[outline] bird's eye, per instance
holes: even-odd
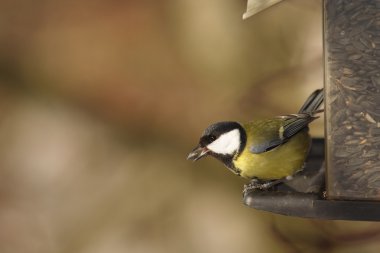
[[[214,135],[210,135],[209,139],[210,139],[211,142],[216,140],[216,137]]]

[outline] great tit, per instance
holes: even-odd
[[[305,102],[297,114],[293,114],[281,116],[270,119],[254,120],[244,124],[232,121],[220,122],[213,124],[206,128],[201,137],[198,146],[193,149],[186,159],[196,161],[204,157],[209,155],[219,159],[232,173],[252,181],[245,188],[244,192],[254,189],[267,189],[285,180],[290,178],[298,171],[302,170],[311,145],[311,138],[308,132],[308,124],[319,117],[316,114],[324,111],[318,109],[322,103],[324,98],[323,89],[318,89],[311,94]]]

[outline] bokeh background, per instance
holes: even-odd
[[[245,181],[233,175],[214,159],[204,159],[197,163],[185,161],[206,125],[221,120],[247,121],[256,118],[296,112],[309,93],[323,85],[322,34],[322,19],[321,0],[287,0],[245,21],[241,19],[246,6],[246,0],[178,0],[132,0],[128,1],[108,0],[0,0],[0,253],[30,252],[86,253],[121,252],[182,252],[197,253],[251,252],[378,252],[380,226],[375,223],[323,221],[278,216],[250,209],[242,204],[241,193]],[[323,136],[323,119],[312,124],[312,135]]]

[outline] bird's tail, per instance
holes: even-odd
[[[317,89],[309,96],[303,105],[300,109],[298,113],[301,114],[306,114],[313,115],[317,113],[323,112],[323,109],[318,109],[321,105],[324,99],[324,94],[323,89]]]

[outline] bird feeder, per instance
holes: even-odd
[[[325,139],[313,140],[313,146],[309,156],[304,175],[301,175],[292,190],[284,187],[269,191],[254,191],[247,194],[243,200],[246,205],[258,209],[286,215],[325,219],[378,221],[380,217],[380,66],[380,2],[371,0],[323,0],[324,79],[325,101]],[[247,18],[281,1],[262,1],[248,0],[248,9],[242,18]]]

